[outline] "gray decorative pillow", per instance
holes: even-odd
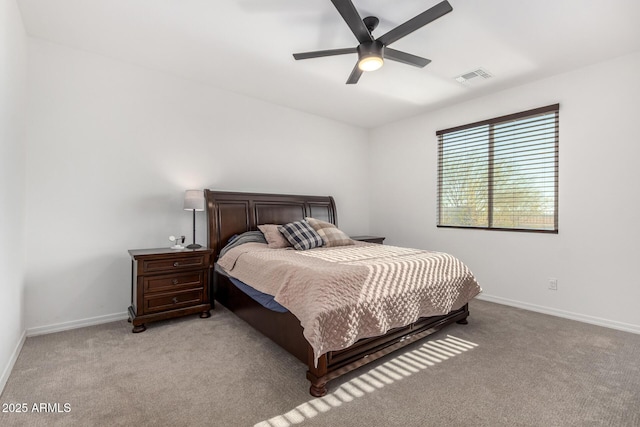
[[[242,244],[251,242],[268,244],[264,236],[261,232],[257,231],[249,231],[241,234],[233,236],[221,250],[218,257],[221,257],[229,250],[233,248]]]
[[[323,244],[323,238],[305,221],[298,221],[290,223],[278,227],[278,229],[282,234],[291,244],[296,250],[306,250],[322,246]]]
[[[263,224],[258,226],[259,230],[263,233],[266,240],[269,248],[275,248],[273,249],[290,247],[291,245],[278,229],[279,226],[275,224]]]
[[[349,236],[339,229],[333,224],[313,218],[307,217],[306,220],[321,237],[326,247],[333,247],[338,246],[353,245],[354,241]]]

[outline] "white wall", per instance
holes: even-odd
[[[27,38],[15,0],[0,0],[0,326],[0,391],[2,390],[24,339],[24,291],[25,269],[24,260],[25,250],[24,235],[25,195],[25,151],[24,147],[25,131],[26,80],[27,60]]]
[[[478,277],[487,299],[640,333],[640,311],[636,308],[640,295],[640,280],[636,267],[640,257],[640,166],[640,128],[638,124],[640,109],[640,86],[635,82],[640,70],[640,52],[537,82],[375,129],[371,135],[372,196],[371,201],[371,233],[388,236],[387,243],[445,251],[456,255],[466,262]],[[437,130],[551,104],[559,102],[560,108],[559,235],[436,228]],[[548,278],[558,278],[558,291],[548,291]]]
[[[113,319],[123,315],[130,302],[130,261],[126,249],[169,246],[168,236],[172,234],[191,236],[191,213],[181,210],[184,189],[214,188],[224,190],[330,195],[335,196],[341,228],[350,233],[368,232],[368,150],[366,130],[327,120],[93,54],[31,38],[29,46],[29,121],[27,155],[27,246],[29,250],[27,271],[26,322],[30,334]],[[197,213],[198,241],[205,244],[205,213]]]

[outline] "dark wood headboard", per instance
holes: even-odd
[[[337,225],[337,217],[334,199],[330,196],[310,196],[232,192],[205,190],[205,196],[207,205],[208,245],[214,252],[215,261],[220,251],[232,236],[243,232],[258,230],[257,226],[263,224],[282,224],[303,219],[307,217],[312,217]]]

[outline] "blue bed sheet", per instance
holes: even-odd
[[[289,311],[287,309],[274,300],[274,296],[267,294],[261,292],[239,280],[230,276],[227,276],[232,283],[239,289],[263,306],[273,311],[284,313]]]

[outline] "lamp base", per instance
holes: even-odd
[[[203,247],[200,244],[194,243],[186,246],[187,249],[198,249]]]

